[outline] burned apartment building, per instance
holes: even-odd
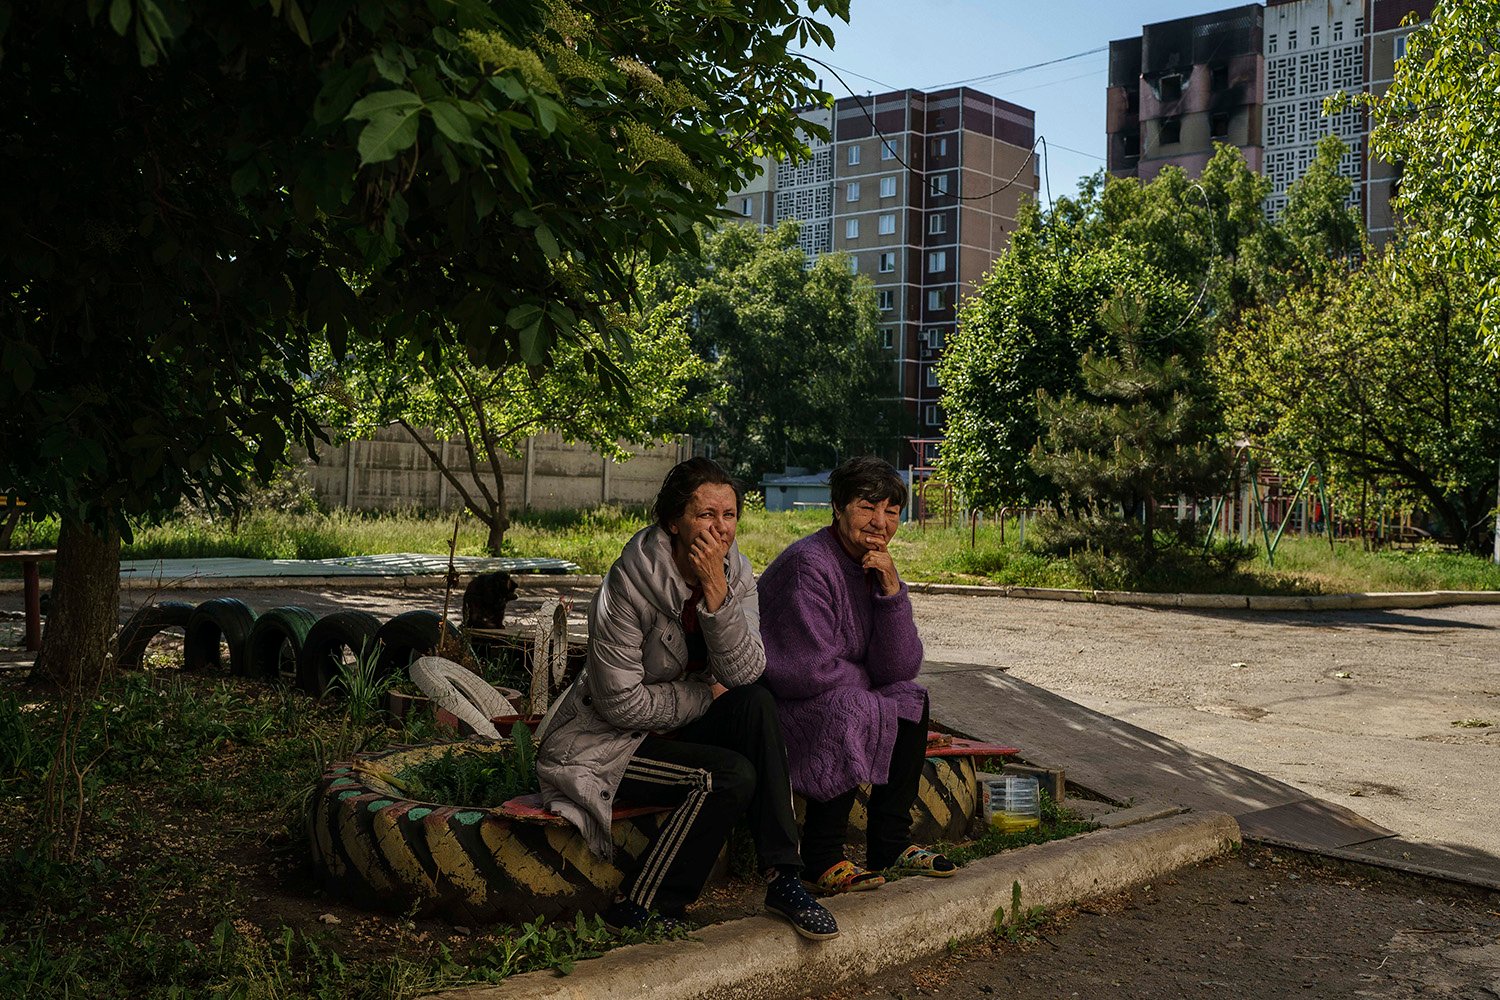
[[[1239,147],[1253,170],[1262,169],[1264,70],[1263,41],[1264,8],[1257,3],[1145,26],[1140,37],[1111,42],[1107,104],[1107,166],[1112,174],[1150,180],[1167,165],[1176,165],[1193,176],[1201,172],[1219,142]]]

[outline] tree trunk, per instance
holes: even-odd
[[[495,487],[489,513],[486,523],[489,529],[486,545],[487,552],[492,556],[500,556],[504,537],[509,525],[505,485],[502,470],[496,465],[493,469]]]
[[[65,519],[60,531],[51,605],[36,666],[36,673],[65,691],[95,686],[109,662],[110,645],[119,622],[119,583],[120,535],[116,526],[100,531],[80,521]]]

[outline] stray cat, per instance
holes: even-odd
[[[464,592],[462,610],[462,623],[465,628],[477,628],[496,629],[503,627],[506,605],[517,597],[517,585],[508,572],[499,571],[475,576],[467,586]]]

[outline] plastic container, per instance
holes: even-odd
[[[1010,833],[1037,828],[1040,822],[1038,781],[1035,776],[1019,775],[1005,775],[999,778],[987,780],[985,784],[984,812],[986,823],[1003,832]]]

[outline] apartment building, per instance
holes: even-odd
[[[1106,123],[1108,168],[1112,174],[1150,180],[1166,166],[1174,165],[1191,174],[1201,173],[1219,142],[1239,147],[1252,169],[1261,170],[1264,80],[1263,41],[1264,8],[1259,4],[1248,4],[1222,11],[1146,25],[1139,37],[1111,41]]]
[[[1264,9],[1258,3],[1144,27],[1141,37],[1111,42],[1107,101],[1108,169],[1116,175],[1148,179],[1169,163],[1194,174],[1200,171],[1218,142],[1240,147],[1252,169],[1263,171],[1274,186],[1266,202],[1267,215],[1277,219],[1286,206],[1288,188],[1307,171],[1320,140],[1333,133],[1349,147],[1339,169],[1354,184],[1349,200],[1362,210],[1371,237],[1379,244],[1394,233],[1390,201],[1399,171],[1369,156],[1367,115],[1358,108],[1324,116],[1324,100],[1337,93],[1385,92],[1412,28],[1399,26],[1408,13],[1430,19],[1434,0],[1267,0]]]
[[[956,324],[958,307],[1007,244],[1022,198],[1036,198],[1035,119],[1033,111],[967,87],[928,93],[910,89],[838,100],[833,108],[806,111],[803,117],[827,127],[830,139],[812,141],[809,159],[768,164],[763,176],[729,199],[729,209],[763,226],[797,218],[802,224],[801,246],[812,256],[839,250],[848,254],[851,268],[870,277],[876,288],[882,345],[892,362],[893,385],[917,428],[911,449],[900,461],[921,465],[933,460],[932,445],[914,443],[940,437],[943,422],[934,365]]]

